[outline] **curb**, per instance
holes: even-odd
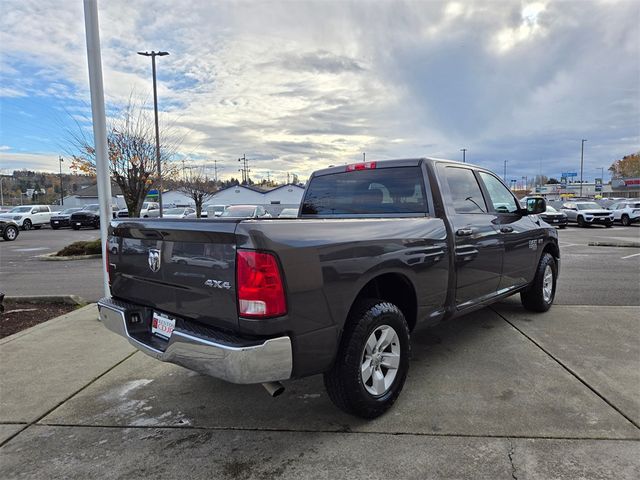
[[[84,306],[89,303],[82,298],[76,295],[37,295],[33,296],[5,296],[4,301],[22,302],[36,304],[46,304],[53,303],[75,305]]]
[[[588,246],[613,247],[632,248],[640,248],[640,242],[588,242]]]
[[[71,256],[56,256],[56,253],[50,253],[46,254],[40,255],[39,254],[38,259],[42,261],[67,261],[82,260],[89,259],[100,258],[103,256],[100,254],[81,255]]]

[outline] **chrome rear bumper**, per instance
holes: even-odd
[[[99,316],[106,328],[128,339],[129,343],[141,351],[161,361],[173,363],[198,372],[233,383],[250,384],[290,379],[292,368],[292,351],[290,338],[286,336],[269,339],[260,344],[247,346],[234,346],[206,339],[178,329],[174,330],[164,351],[137,339],[130,335],[127,326],[127,312],[134,306],[108,298],[104,298],[98,302]]]

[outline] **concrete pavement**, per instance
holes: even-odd
[[[388,414],[368,423],[337,411],[326,397],[320,376],[287,382],[284,395],[272,400],[260,386],[233,386],[133,352],[124,340],[104,330],[91,306],[1,341],[0,470],[1,478],[173,478],[187,474],[191,478],[466,478],[640,478],[640,394],[640,309],[636,307],[554,307],[545,315],[528,314],[511,300],[414,335],[411,371],[401,398]]]

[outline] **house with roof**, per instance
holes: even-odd
[[[89,204],[94,204],[98,203],[97,183],[83,188],[70,195],[64,197],[63,202],[63,208],[82,207]],[[111,204],[116,205],[120,208],[125,208],[126,206],[122,192],[120,188],[117,184],[112,182],[111,187],[112,200]]]

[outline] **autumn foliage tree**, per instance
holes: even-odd
[[[154,122],[152,113],[143,103],[130,98],[129,102],[109,120],[107,131],[107,139],[110,175],[112,179],[121,189],[130,217],[138,217],[145,198],[151,189],[158,185]],[[77,132],[70,132],[72,149],[71,169],[76,172],[95,175],[96,169],[96,158],[93,140],[86,137],[80,127]],[[163,179],[175,177],[177,170],[176,164],[170,160],[175,153],[177,145],[170,143],[171,135],[165,130],[160,131],[160,160]]]
[[[201,218],[202,207],[205,202],[213,197],[218,190],[217,184],[206,176],[203,169],[196,167],[190,167],[182,180],[178,182],[177,189],[194,201],[197,218]]]
[[[607,169],[611,172],[613,178],[635,178],[640,177],[640,151],[624,157],[616,161]]]

